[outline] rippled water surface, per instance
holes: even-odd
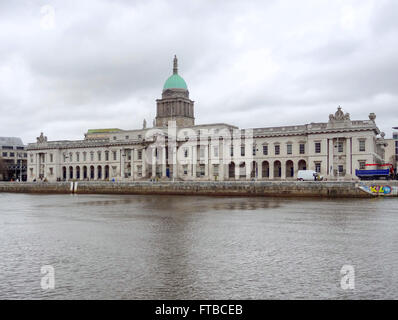
[[[398,298],[398,199],[373,199],[339,200],[254,198],[223,198],[168,196],[102,195],[37,195],[0,193],[0,298],[38,299],[295,299],[313,298],[318,299],[373,299]],[[355,269],[355,290],[343,290],[340,285],[342,265],[352,265]],[[52,265],[55,270],[55,290],[42,290],[40,284],[42,275],[40,271],[43,265]]]

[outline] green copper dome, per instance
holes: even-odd
[[[168,78],[165,83],[163,88],[164,90],[169,89],[176,89],[174,88],[182,89],[186,89],[187,91],[187,86],[185,80],[177,74],[174,74]]]
[[[178,75],[178,65],[177,58],[175,55],[174,59],[173,70],[173,75],[170,76],[166,81],[164,85],[163,90],[170,89],[183,89],[187,90],[187,85],[185,81],[182,77]]]

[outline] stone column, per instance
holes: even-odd
[[[130,163],[131,169],[131,180],[135,180],[136,177],[134,176],[135,174],[134,161],[136,154],[136,149],[132,149],[131,152],[131,159]]]
[[[36,173],[35,177],[37,181],[39,177],[39,164],[40,166],[39,161],[39,154],[37,153],[35,154],[36,162]]]
[[[152,159],[152,178],[156,177],[156,169],[157,163],[156,154],[156,150],[154,147],[152,150],[152,155],[151,153]]]
[[[334,166],[333,162],[334,158],[334,143],[333,139],[329,139],[329,169],[328,167],[329,175],[330,177],[334,177]]]
[[[263,178],[262,175],[262,162],[260,161],[261,162],[257,162],[257,176],[258,180],[261,180]]]
[[[351,154],[351,140],[350,138],[346,138],[346,178],[352,178],[352,173]]]
[[[240,178],[240,164],[238,160],[235,164],[235,180],[239,180]]]
[[[125,176],[125,164],[127,156],[127,153],[125,149],[120,149],[120,168],[120,176],[121,180],[124,180]],[[105,167],[104,165],[103,171],[105,174]],[[104,179],[105,175],[104,174],[102,178]]]
[[[270,180],[274,179],[274,161],[269,161],[269,178]]]
[[[196,142],[192,149],[192,175],[194,179],[196,179],[197,163],[197,145]]]
[[[177,154],[177,147],[175,144],[172,149],[173,151],[172,157],[173,159],[173,178],[178,178],[178,171]]]
[[[281,161],[281,180],[286,180],[286,161]]]
[[[222,158],[221,160],[220,158],[219,165],[219,179],[220,181],[224,181],[225,179],[225,165]]]
[[[247,163],[249,162],[245,162],[246,178],[246,180],[250,180],[251,178],[251,167],[252,163],[251,162]]]
[[[142,156],[142,177],[145,178],[146,176],[146,150],[144,147],[142,150],[141,148]]]
[[[162,149],[162,177],[166,177],[167,172],[165,171],[167,171],[166,162],[167,158],[166,160],[166,150],[167,146],[165,145]]]
[[[210,178],[210,154],[209,145],[207,145],[205,149],[205,175],[209,180]]]

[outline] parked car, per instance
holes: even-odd
[[[297,180],[302,181],[321,181],[323,180],[323,176],[320,175],[320,174],[313,170],[299,170],[298,173]]]

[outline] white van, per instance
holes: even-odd
[[[298,171],[297,180],[302,181],[319,181],[323,180],[323,178],[320,174],[313,170],[300,170]]]

